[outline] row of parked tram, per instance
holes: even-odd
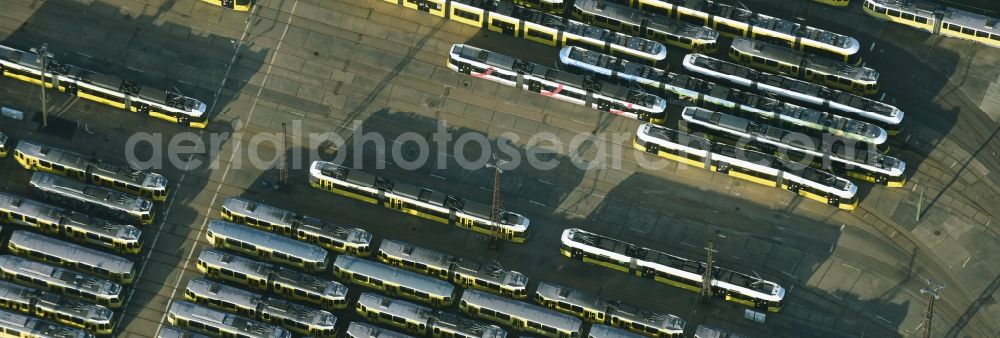
[[[337,318],[329,312],[349,308],[348,285],[359,286],[385,294],[362,293],[352,308],[369,321],[395,327],[410,334],[438,337],[503,338],[507,332],[498,325],[553,338],[578,337],[588,333],[594,337],[680,337],[683,332],[685,322],[673,315],[612,300],[605,300],[593,294],[552,283],[540,282],[535,293],[528,294],[528,276],[502,267],[498,261],[484,264],[388,238],[378,242],[364,230],[323,220],[243,198],[229,197],[224,201],[221,213],[226,220],[210,221],[206,235],[215,248],[202,251],[197,258],[197,267],[208,279],[192,279],[185,290],[185,301],[176,301],[170,307],[167,320],[178,328],[166,328],[162,336],[182,330],[211,334],[211,329],[236,334],[248,330],[267,333],[269,337],[280,337],[288,332],[325,338],[336,334]],[[763,309],[778,310],[783,292],[778,291],[777,302],[752,298],[760,295],[730,287],[728,299]],[[743,284],[770,283],[739,275]],[[446,310],[456,305],[461,313],[480,319],[468,319]],[[721,270],[726,283],[735,283],[729,270]],[[663,268],[659,277],[684,274]],[[319,247],[317,237],[337,244]],[[302,236],[297,229],[311,229],[313,236]],[[315,276],[332,274],[337,282]],[[339,255],[331,258],[327,250],[335,250]],[[305,314],[293,318],[279,313]],[[357,327],[353,324],[344,325],[349,332]],[[308,305],[295,307],[289,300]],[[577,250],[588,250],[585,245],[578,245]],[[354,249],[345,249],[349,241]]]
[[[142,252],[144,239],[139,227],[153,222],[156,202],[164,202],[169,196],[167,180],[161,175],[28,140],[20,140],[10,149],[7,137],[0,135],[0,157],[13,157],[20,166],[32,172],[28,185],[34,193],[32,197],[0,191],[0,221],[6,225],[0,229],[0,244],[5,252],[0,257],[0,328],[9,336],[28,338],[94,337],[112,334],[119,319],[118,309],[124,306],[130,288],[136,282],[140,269],[135,260]]]

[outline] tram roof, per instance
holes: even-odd
[[[8,328],[7,333],[10,334],[16,331],[33,334],[36,336],[50,338],[90,338],[94,336],[81,330],[58,325],[48,321],[32,317],[18,313],[10,312],[6,310],[0,310],[0,326]]]
[[[317,246],[283,236],[246,226],[220,220],[214,220],[209,223],[208,231],[212,233],[245,242],[253,244],[260,247],[264,247],[309,261],[326,261],[328,258],[328,252],[324,249]]]
[[[351,256],[343,255],[339,255],[334,264],[341,269],[380,279],[383,281],[389,281],[407,286],[416,290],[434,295],[443,296],[452,296],[454,293],[454,286],[450,283],[433,278],[380,263],[374,262]]]
[[[405,242],[395,240],[383,239],[379,247],[379,251],[385,252],[390,255],[400,257],[434,267],[439,269],[448,270],[459,258],[441,252],[413,245]]]
[[[803,60],[808,60],[811,68],[825,73],[838,75],[861,81],[877,81],[879,76],[878,72],[871,68],[852,65],[822,56],[805,53],[780,46],[760,41],[743,38],[734,38],[731,47],[738,50],[743,53],[748,53],[761,56],[770,59],[778,60],[795,65],[800,65]]]
[[[486,308],[513,316],[532,320],[560,330],[571,331],[579,331],[583,322],[578,318],[536,305],[520,301],[513,300],[473,289],[466,289],[461,297],[462,301],[480,307]]]
[[[31,179],[31,184],[40,189],[57,192],[61,194],[73,196],[73,197],[106,206],[129,211],[142,212],[149,211],[152,207],[152,202],[143,198],[136,196],[102,187],[95,186],[66,177],[38,171],[34,173]]]
[[[887,116],[895,116],[896,108],[888,104],[821,85],[781,75],[764,72],[731,62],[700,54],[692,54],[690,57],[693,64],[699,67],[705,68],[725,74],[739,77],[745,79],[766,84],[822,99],[828,100],[871,113]]]
[[[545,298],[564,301],[571,304],[578,305],[588,308],[604,311],[608,305],[607,301],[602,298],[595,293],[580,290],[571,288],[555,283],[542,281],[544,282],[539,282],[536,292]]]
[[[639,10],[623,5],[609,1],[599,0],[576,0],[573,5],[587,12],[600,14],[610,18],[636,26],[644,26],[674,35],[688,37],[694,39],[708,39],[715,40],[718,36],[718,32],[703,26],[698,26],[663,16],[659,16],[652,13]]]
[[[465,334],[482,338],[506,338],[507,332],[499,326],[481,322],[460,316],[452,313],[439,310],[435,314],[434,326],[465,333]]]
[[[176,327],[170,326],[163,326],[157,334],[157,338],[209,338],[209,336],[204,335],[184,330]]]
[[[369,324],[361,322],[351,322],[348,326],[346,333],[349,336],[355,338],[415,338],[415,337],[404,334],[398,332],[385,329]]]
[[[621,329],[601,324],[593,324],[590,329],[589,336],[593,338],[643,338],[644,336]]]
[[[273,265],[238,255],[215,249],[205,249],[199,255],[199,260],[204,261],[210,264],[221,266],[227,269],[265,279],[269,277],[274,270]]]
[[[366,292],[359,295],[358,303],[376,311],[386,313],[409,320],[420,323],[427,323],[430,318],[434,316],[433,309],[409,302],[380,295]]]
[[[685,321],[674,315],[660,312],[652,309],[640,307],[618,301],[610,301],[609,315],[613,315],[631,320],[649,326],[665,330],[682,331],[685,325]]]
[[[242,332],[256,334],[261,337],[292,337],[289,333],[281,328],[239,316],[227,313],[185,301],[175,300],[170,307],[170,312],[190,318],[195,318],[212,323],[231,327]]]
[[[9,240],[9,243],[39,251],[58,258],[64,261],[79,261],[91,266],[102,268],[113,273],[127,273],[134,272],[135,266],[134,262],[123,257],[60,240],[25,230],[18,230],[13,232]]]
[[[682,6],[712,15],[752,25],[761,28],[796,37],[800,37],[841,48],[849,48],[856,43],[855,38],[821,29],[801,24],[788,20],[770,16],[716,1],[704,0],[683,0]]]
[[[348,288],[342,284],[328,279],[324,279],[300,272],[290,268],[284,267],[278,267],[275,271],[274,278],[275,282],[298,287],[317,293],[324,295],[338,297],[346,297],[348,292]]]
[[[121,286],[117,283],[91,276],[74,272],[67,269],[25,259],[20,257],[8,255],[4,255],[0,257],[0,265],[5,270],[10,270],[15,271],[19,274],[26,275],[53,283],[61,284],[65,286],[82,290],[94,294],[103,295],[118,294],[121,290]]]

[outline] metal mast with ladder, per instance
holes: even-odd
[[[707,302],[713,295],[711,287],[711,282],[713,278],[713,255],[716,251],[714,248],[714,241],[709,240],[706,248],[707,252],[705,271],[703,272],[702,281],[703,284],[701,289],[700,296],[701,300]]]
[[[502,214],[502,202],[500,198],[500,178],[503,171],[500,167],[506,162],[502,160],[495,160],[494,162],[486,165],[495,169],[492,191],[491,220],[491,228],[489,242],[489,248],[494,249],[498,248],[502,235],[500,225],[500,221]]]
[[[934,285],[930,279],[928,279],[927,284],[928,286],[920,290],[921,293],[929,293],[930,295],[927,309],[925,315],[924,323],[923,324],[924,338],[929,338],[931,334],[931,330],[934,304],[936,299],[940,298],[940,290],[944,288],[945,284],[940,284]]]
[[[287,134],[286,123],[282,123],[282,136],[281,149],[278,150],[281,152],[281,159],[279,171],[279,183],[281,188],[284,189],[288,184],[288,165],[287,150],[288,152],[286,141],[287,143]]]

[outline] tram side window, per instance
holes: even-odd
[[[479,14],[474,13],[466,11],[459,9],[455,9],[455,15],[459,17],[475,21],[479,21],[481,19],[480,18]]]
[[[896,10],[890,9],[888,11],[888,15],[891,16],[898,17],[900,16],[900,12]]]
[[[989,35],[988,33],[983,31],[978,31],[977,29],[976,33],[976,37],[988,37]]]
[[[963,27],[962,27],[961,31],[963,34],[970,35],[974,35],[974,30],[969,28]]]
[[[926,24],[928,21],[928,19],[924,17],[918,16],[916,16],[915,19],[915,21],[919,23]]]
[[[1000,34],[993,34],[989,37],[993,40],[1000,41]]]
[[[956,25],[952,24],[944,24],[947,26],[946,29],[957,32],[961,32],[962,29],[961,26]]]
[[[723,24],[721,24],[717,26],[716,30],[720,33],[726,33],[741,36],[743,35],[743,30],[737,27],[735,27]]]
[[[906,20],[913,21],[914,19],[914,15],[909,13],[904,13],[906,12],[902,13],[902,18]]]
[[[547,40],[552,40],[553,38],[552,34],[547,33],[531,29],[533,30],[529,30],[527,34],[532,37],[534,37]]]

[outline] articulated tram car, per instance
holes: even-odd
[[[351,322],[345,331],[345,336],[349,338],[415,338],[415,337],[389,330],[383,329],[373,325],[361,322]]]
[[[435,338],[505,338],[507,334],[505,330],[495,325],[487,324],[464,318],[454,314],[387,297],[372,293],[362,293],[355,307],[358,314],[373,322],[386,324],[404,329],[412,333],[431,336]]]
[[[185,301],[174,300],[167,311],[167,320],[169,324],[196,332],[214,336],[250,338],[293,338],[291,333],[279,327],[252,320],[247,318],[215,310]]]
[[[844,210],[854,210],[858,205],[857,186],[848,180],[834,175],[827,171],[803,165],[771,155],[718,142],[714,143],[704,138],[651,124],[646,124],[638,127],[633,146],[637,149],[665,158],[767,186],[783,188],[807,198],[826,203]]]
[[[900,131],[904,113],[894,106],[878,101],[820,85],[783,76],[759,71],[740,65],[699,54],[690,54],[685,56],[683,63],[684,67],[690,71],[717,79],[766,92],[821,107],[825,110],[840,113],[844,113],[858,117],[864,121],[875,124],[886,130],[891,137]]]
[[[26,286],[42,290],[56,292],[69,297],[102,305],[116,310],[122,306],[124,296],[122,286],[116,283],[87,275],[77,273],[66,269],[28,260],[20,257],[9,255],[2,255],[0,259],[0,268],[4,279]]]
[[[280,326],[294,333],[316,337],[334,337],[336,333],[336,326],[337,317],[327,311],[314,309],[293,303],[285,300],[268,297],[249,291],[201,278],[190,279],[184,293],[186,300],[207,305],[216,309],[231,312],[267,323]]]
[[[859,148],[853,141],[841,139],[832,139],[828,142],[816,137],[809,136],[754,122],[735,116],[694,107],[686,107],[682,113],[682,118],[689,123],[692,130],[705,132],[713,139],[712,135],[721,134],[723,139],[732,144],[745,143],[756,150],[774,154],[789,160],[794,160],[810,158],[814,167],[829,169],[838,174],[842,173],[852,177],[893,187],[902,187],[905,183],[905,163],[895,158]]]
[[[314,161],[310,168],[310,185],[313,187],[420,217],[488,235],[497,236],[510,242],[521,243],[527,240],[530,220],[522,215],[504,210],[500,211],[500,221],[495,224],[491,221],[492,209],[488,205],[463,199],[458,197],[373,175],[359,170],[351,169],[330,162]]]
[[[649,90],[664,96],[690,101],[698,105],[709,105],[725,107],[759,119],[783,125],[791,125],[798,129],[808,129],[853,139],[879,144],[883,143],[887,137],[887,131],[873,124],[827,113],[779,101],[769,97],[719,85],[686,75],[668,72],[655,68],[637,64],[596,52],[573,47],[561,49],[559,63],[563,68],[592,73],[604,78],[639,84]]]
[[[970,40],[995,47],[1000,47],[1000,20],[990,17],[924,1],[914,0],[865,0],[863,7],[865,13],[875,17],[906,25],[930,32],[947,36]]]
[[[378,259],[385,263],[405,269],[451,281],[465,288],[473,288],[518,299],[525,299],[527,295],[527,276],[519,272],[503,269],[498,263],[486,264],[467,260],[436,251],[393,240],[382,240],[377,255]]]
[[[32,188],[48,200],[58,202],[81,210],[86,213],[112,217],[118,220],[129,222],[136,222],[142,225],[147,225],[152,223],[155,217],[153,209],[153,203],[147,199],[102,187],[95,186],[65,177],[42,172],[35,172],[30,181]]]
[[[347,307],[347,287],[339,283],[319,278],[283,267],[276,268],[272,265],[237,255],[212,249],[201,251],[196,264],[198,270],[210,278],[230,282],[247,287],[257,291],[269,291],[292,300],[318,305],[327,310],[339,310]]]
[[[235,11],[249,11],[252,7],[252,0],[202,0],[202,1],[218,6],[234,10]]]
[[[578,318],[551,310],[532,304],[514,300],[475,290],[466,290],[462,295],[459,307],[461,311],[471,316],[484,319],[508,326],[520,331],[533,333],[552,338],[581,338],[582,321]]]
[[[124,192],[142,196],[152,200],[161,202],[166,200],[168,195],[167,180],[160,174],[143,172],[126,166],[122,166],[93,159],[89,159],[77,153],[43,145],[30,141],[22,140],[16,145],[14,157],[26,170],[37,170],[45,172],[74,178],[90,184],[107,187]]]
[[[137,273],[136,265],[132,261],[122,257],[44,236],[30,231],[18,230],[13,232],[8,242],[9,251],[20,256],[62,266],[99,277],[113,280],[119,283],[127,285],[133,283]]]
[[[35,315],[61,324],[86,330],[99,335],[111,334],[116,321],[113,311],[104,306],[67,298],[56,294],[30,288],[4,281],[0,281],[0,307],[17,311],[30,315]]]
[[[718,49],[717,40],[719,33],[702,25],[695,25],[665,17],[639,11],[610,1],[600,0],[575,0],[570,13],[574,18],[583,22],[622,33],[645,38],[668,45],[679,47],[702,53],[713,53]]]
[[[535,302],[543,306],[576,316],[594,324],[606,324],[626,329],[639,334],[655,338],[683,337],[685,321],[676,316],[615,301],[607,301],[595,294],[570,288],[553,283],[540,282],[533,298]],[[592,333],[598,325],[594,325],[591,329]]]
[[[242,198],[236,197],[227,197],[224,202],[221,213],[224,220],[236,223],[248,225],[314,244],[333,251],[364,257],[370,255],[372,251],[372,235],[363,229],[346,227],[309,216]]]
[[[417,9],[438,16],[486,30],[505,34],[556,47],[576,45],[603,51],[607,53],[644,61],[650,64],[666,63],[666,47],[660,43],[639,37],[635,37],[563,18],[557,15],[550,14],[514,5],[508,1],[454,0],[386,0],[390,2],[401,4],[408,8]]]
[[[732,43],[728,54],[730,58],[744,65],[767,71],[785,75],[861,95],[872,95],[877,94],[879,90],[878,81],[879,73],[873,69],[796,51],[788,48],[763,42],[737,38]]]
[[[431,320],[434,315],[433,309],[412,303],[387,297],[372,293],[362,293],[356,303],[355,308],[356,312],[370,322],[385,324],[406,330],[408,332],[420,335],[426,335]]]
[[[732,5],[708,0],[627,0],[632,6],[693,24],[707,26],[726,36],[733,37],[743,37],[777,44],[804,52],[822,55],[842,61],[858,64],[862,61],[859,54],[860,44],[855,38],[800,24],[795,22],[758,13]]]
[[[666,116],[666,102],[663,98],[634,89],[585,76],[562,71],[467,45],[456,44],[451,47],[448,65],[450,69],[479,78],[533,92],[545,96],[630,118],[645,121],[662,122]]]
[[[156,338],[210,338],[209,336],[201,334],[188,331],[177,327],[169,326],[162,326],[157,334]]]
[[[78,329],[67,327],[29,316],[17,313],[0,310],[0,336],[14,338],[95,338],[92,334],[86,332]]]
[[[564,256],[603,266],[642,277],[653,279],[660,282],[696,292],[702,289],[702,275],[705,268],[705,263],[689,260],[612,238],[599,235],[576,228],[570,228],[563,231],[561,238],[560,251]],[[782,308],[785,289],[775,283],[722,268],[713,265],[714,274],[711,286],[714,295],[722,296],[727,300],[778,313]]]
[[[329,264],[329,255],[327,251],[317,246],[242,225],[219,220],[214,220],[209,223],[206,238],[216,248],[227,249],[244,254],[262,258],[274,263],[282,264],[298,268],[310,272],[321,272],[326,270]]]
[[[455,287],[447,282],[441,281],[433,278],[380,263],[365,260],[357,257],[340,255],[333,264],[334,275],[341,280],[363,286],[367,286],[394,296],[399,296],[427,303],[436,306],[448,306],[452,304],[456,295]]]
[[[77,242],[90,244],[111,250],[119,253],[136,254],[141,251],[141,231],[134,226],[114,223],[93,217],[86,214],[67,210],[47,204],[18,196],[0,192],[0,220],[28,226],[46,233],[60,236]]]
[[[8,149],[7,145],[8,137],[0,131],[0,158],[5,158],[8,154]]]
[[[152,88],[143,88],[138,84],[110,75],[96,73],[66,64],[62,64],[48,57],[46,63],[45,86],[82,98],[105,104],[132,112],[144,114],[171,122],[195,128],[204,128],[207,124],[206,105],[200,101],[174,92]],[[4,76],[39,85],[41,81],[40,59],[37,54],[0,45],[0,71]]]

